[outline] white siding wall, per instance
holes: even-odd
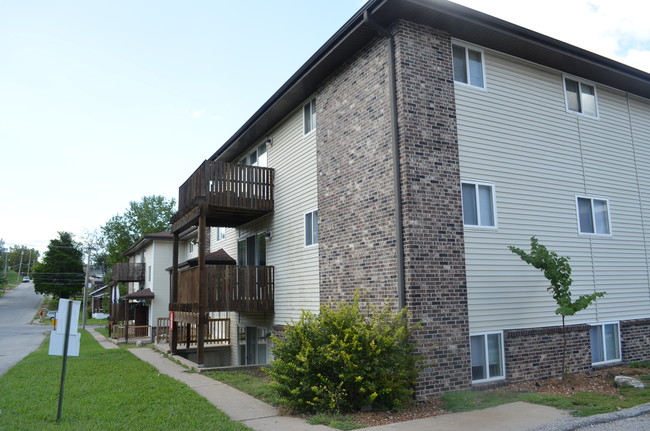
[[[237,255],[237,241],[251,235],[271,231],[273,239],[267,240],[267,265],[275,266],[275,315],[242,315],[238,317],[239,325],[260,327],[284,324],[293,319],[298,319],[303,309],[317,311],[319,306],[318,269],[318,247],[304,248],[304,213],[317,208],[316,156],[315,133],[303,136],[302,106],[273,131],[266,135],[273,137],[273,143],[267,148],[268,160],[268,167],[275,169],[275,211],[271,214],[254,221],[240,228],[228,229],[224,240],[216,241],[216,229],[212,229],[211,244],[212,251],[222,248],[235,259]]]
[[[562,73],[490,51],[485,51],[487,91],[457,84],[456,89],[461,179],[495,184],[498,229],[465,229],[470,322],[470,332],[556,325],[562,321],[554,313],[556,306],[541,272],[527,265],[506,248],[509,244],[529,250],[529,239],[533,234],[548,248],[571,258],[574,282],[572,292],[574,297],[597,290],[607,292],[607,296],[567,321],[592,323],[650,316],[650,294],[646,242],[650,220],[650,168],[650,126],[650,102],[632,98],[623,93],[597,84],[599,119],[566,112]],[[579,235],[575,199],[577,194],[609,199],[612,237],[597,237]]]
[[[147,287],[151,289],[155,296],[151,303],[150,312],[150,326],[157,326],[157,318],[169,317],[170,287],[170,276],[166,269],[172,265],[173,241],[154,241],[147,249],[147,257],[148,259],[147,266],[152,265],[152,278],[150,282],[147,277]]]

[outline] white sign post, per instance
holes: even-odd
[[[64,386],[68,356],[79,356],[80,338],[78,331],[78,324],[80,305],[80,301],[75,301],[64,299],[60,299],[57,315],[57,323],[55,328],[51,333],[49,351],[49,355],[63,356],[63,360],[57,418],[57,423],[60,423],[62,409]]]

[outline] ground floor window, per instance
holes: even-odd
[[[503,341],[503,333],[487,333],[474,335],[470,336],[471,346],[472,382],[476,382],[501,379],[505,378]]]
[[[604,324],[592,325],[590,329],[590,339],[592,358],[592,364],[621,361],[621,352],[619,328],[619,323],[608,323]]]
[[[239,353],[239,364],[244,365],[267,364],[267,346],[271,331],[265,328],[246,326],[239,326],[238,329]]]

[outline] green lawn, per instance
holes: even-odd
[[[80,356],[68,358],[64,401],[61,424],[56,424],[62,357],[48,355],[48,340],[35,352],[31,354],[0,378],[0,431],[65,430],[103,431],[118,430],[249,430],[244,425],[233,421],[185,385],[165,375],[160,375],[155,368],[122,349],[104,350],[85,330],[82,334]]]

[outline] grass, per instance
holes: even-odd
[[[540,404],[571,411],[573,415],[581,417],[604,413],[614,412],[623,409],[650,402],[650,389],[621,388],[616,395],[593,392],[583,392],[565,396],[557,395],[530,393],[513,393],[469,390],[445,394],[442,398],[443,402],[442,408],[451,412],[461,412],[491,407],[507,403],[518,401]],[[650,376],[643,376],[642,380],[650,381]]]
[[[82,332],[80,356],[68,358],[62,419],[59,425],[56,421],[62,361],[61,357],[47,355],[48,341],[0,378],[0,426],[0,430],[14,431],[49,430],[65,431],[82,429],[86,431],[135,429],[144,431],[176,429],[191,430],[213,430],[240,431],[249,429],[238,422],[234,422],[187,386],[165,375],[160,375],[155,368],[122,349],[104,350],[88,332]]]
[[[263,370],[256,369],[250,369],[246,370],[218,371],[210,371],[203,374],[216,380],[220,381],[267,403],[271,404],[278,405],[276,394],[269,385],[270,379]]]

